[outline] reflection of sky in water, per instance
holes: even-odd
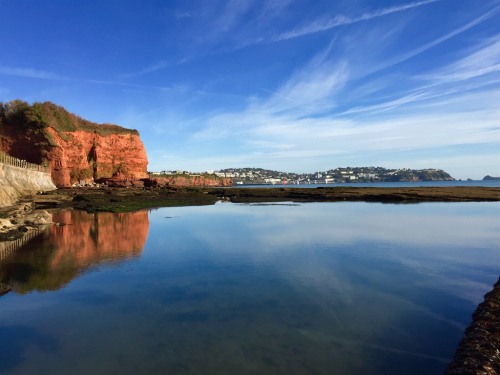
[[[56,292],[6,295],[0,299],[0,343],[18,328],[14,344],[19,354],[5,361],[1,356],[0,372],[15,374],[32,373],[118,373],[272,374],[281,373],[320,374],[440,374],[454,350],[476,304],[500,274],[500,204],[494,203],[391,205],[356,203],[327,203],[320,204],[254,206],[250,205],[218,204],[214,206],[158,209],[149,214],[149,236],[138,258],[109,267],[101,264]]]
[[[396,262],[422,275],[443,277],[442,283],[450,285],[450,293],[455,289],[456,283],[463,283],[461,290],[454,290],[464,296],[470,294],[475,303],[483,297],[475,292],[490,289],[491,283],[481,284],[476,281],[459,280],[462,266],[493,268],[493,275],[500,265],[500,205],[496,203],[435,203],[412,205],[392,205],[357,203],[305,204],[300,207],[284,205],[259,206],[219,204],[216,210],[204,208],[203,216],[185,214],[182,218],[182,209],[168,208],[169,214],[179,216],[177,223],[171,222],[162,224],[174,232],[186,230],[190,238],[201,242],[206,250],[216,256],[232,259],[240,256],[258,264],[280,260],[275,266],[293,273],[292,279],[300,272],[307,275],[317,275],[324,266],[324,260],[315,254],[318,248],[326,248],[330,253],[368,260]],[[169,251],[182,250],[183,235],[162,239],[168,243]],[[475,289],[473,293],[468,293],[467,288]],[[227,215],[231,215],[231,220],[226,220]],[[290,264],[295,259],[300,263]],[[150,216],[155,220],[156,212]],[[328,275],[333,277],[330,267]],[[173,244],[176,239],[181,242]]]

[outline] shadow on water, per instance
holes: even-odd
[[[28,347],[36,346],[39,349],[45,352],[50,352],[59,350],[60,346],[57,340],[50,336],[41,334],[31,327],[27,326],[15,325],[13,326],[0,326],[0,342],[2,343],[0,347],[0,373],[13,369],[18,365],[24,362],[25,358],[25,353]]]

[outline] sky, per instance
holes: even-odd
[[[181,170],[196,172],[226,168],[256,167],[296,173],[323,171],[340,167],[380,166],[387,168],[441,168],[456,178],[482,179],[486,174],[500,177],[500,0],[314,0],[0,0],[0,102],[20,99],[30,102],[51,101],[90,121],[116,124],[139,131],[148,154],[150,171]]]

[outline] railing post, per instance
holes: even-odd
[[[40,172],[49,173],[49,169],[46,166],[38,164],[27,162],[26,160],[22,160],[11,156],[5,153],[0,151],[0,163],[2,163],[29,170],[32,170]]]

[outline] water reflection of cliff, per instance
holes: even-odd
[[[60,226],[54,225],[42,235],[33,239],[6,259],[0,262],[0,281],[11,286],[14,290],[20,293],[27,293],[33,291],[57,290],[68,283],[82,272],[96,265],[113,263],[140,256],[148,234],[149,226],[148,212],[142,211],[131,213],[100,213],[90,214],[83,211],[70,210],[53,214],[53,222],[64,224]]]

